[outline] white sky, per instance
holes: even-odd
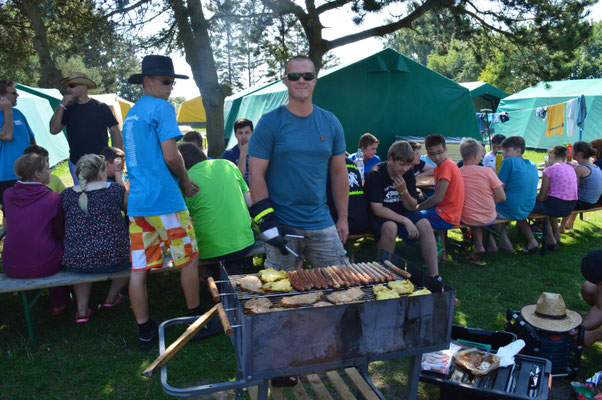
[[[323,16],[322,21],[323,25],[329,28],[324,30],[324,37],[327,39],[332,39],[369,28],[381,24],[384,19],[388,17],[388,13],[383,13],[375,15],[370,15],[360,27],[356,26],[352,21],[351,13],[349,11],[333,10]],[[333,52],[340,60],[341,64],[347,64],[364,58],[372,54],[381,50],[383,46],[377,38],[370,38],[334,49]],[[173,97],[183,96],[188,100],[201,95],[193,80],[187,81],[179,80],[171,95]],[[170,55],[174,61],[176,73],[180,74],[184,74],[192,77],[192,72],[184,57],[177,54]],[[600,21],[602,18],[602,1],[599,1],[590,8],[591,12],[590,19],[594,21]]]

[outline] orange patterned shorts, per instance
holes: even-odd
[[[144,270],[154,268],[161,268],[163,264],[163,255],[167,246],[171,251],[174,267],[182,267],[198,256],[198,249],[195,234],[188,210],[185,209],[179,212],[156,216],[144,217],[129,217],[130,222],[129,226],[132,268],[134,270]]]

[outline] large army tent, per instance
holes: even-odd
[[[506,123],[494,123],[495,132],[510,136],[522,136],[525,140],[527,147],[534,148],[546,149],[565,142],[575,142],[579,140],[579,133],[571,137],[567,136],[566,123],[564,127],[562,135],[555,135],[547,137],[545,135],[547,120],[541,119],[536,116],[536,108],[544,107],[565,102],[584,95],[586,101],[587,113],[582,134],[582,140],[589,141],[600,137],[602,130],[602,79],[585,79],[577,80],[542,82],[503,99],[500,103],[497,112],[508,112],[510,119]]]
[[[59,135],[52,135],[49,131],[49,123],[55,108],[63,97],[57,89],[45,89],[35,88],[19,84],[15,84],[19,94],[16,108],[20,110],[25,116],[35,136],[36,143],[49,151],[49,162],[52,167],[69,156],[69,147],[65,136],[61,134]]]
[[[90,97],[108,105],[112,112],[118,122],[120,131],[122,128],[123,122],[129,109],[135,104],[131,102],[120,97],[115,93],[109,93],[111,94],[106,94],[90,95]]]
[[[397,136],[423,136],[433,133],[440,133],[446,136],[480,138],[471,97],[467,89],[391,49],[386,49],[359,61],[321,72],[313,97],[314,104],[334,113],[343,124],[348,152],[355,152],[360,135],[369,131],[380,139],[379,154],[383,157]],[[231,109],[237,116],[226,115],[227,121],[245,117],[256,123],[262,115],[285,103],[288,98],[286,87],[280,80],[242,97],[238,110]],[[226,130],[225,134],[228,138],[233,132]],[[232,135],[229,148],[235,143]]]
[[[473,82],[462,82],[461,85],[469,90],[473,103],[474,108],[476,112],[481,112],[482,109],[488,109],[496,112],[500,100],[508,96],[509,94],[488,83],[483,81],[475,81]]]
[[[206,113],[203,105],[201,95],[196,97],[183,103],[182,103],[177,115],[177,120],[178,124],[199,124],[206,123]]]

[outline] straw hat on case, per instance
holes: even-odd
[[[521,309],[521,313],[524,320],[533,326],[547,331],[560,332],[568,331],[580,325],[582,321],[582,316],[577,312],[566,308],[564,300],[560,294],[554,293],[542,292],[536,304],[530,304],[525,306]]]
[[[94,89],[98,86],[85,74],[81,72],[71,72],[68,77],[63,78],[60,82],[63,85],[73,84],[86,85],[90,89]]]

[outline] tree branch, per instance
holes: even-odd
[[[319,15],[327,11],[338,8],[350,2],[348,1],[350,0],[335,0],[328,3],[323,4],[317,7],[315,12]]]
[[[119,8],[109,13],[104,15],[104,17],[108,19],[114,15],[119,14],[124,14],[146,3],[149,3],[153,1],[151,0],[140,0],[136,3],[135,3],[128,7],[123,8]]]
[[[325,40],[325,44],[324,48],[326,52],[335,48],[371,37],[378,36],[382,36],[396,31],[402,28],[407,28],[411,27],[412,22],[421,16],[433,7],[439,0],[427,0],[412,12],[412,13],[401,19],[392,23],[369,29],[329,41]]]

